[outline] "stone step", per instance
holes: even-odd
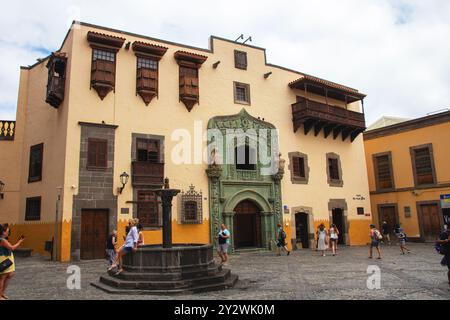
[[[91,283],[92,286],[104,291],[110,294],[118,294],[141,295],[153,295],[151,294],[160,295],[166,295],[198,293],[203,292],[223,290],[231,288],[235,285],[238,280],[238,275],[230,274],[226,280],[222,282],[218,283],[202,285],[198,285],[191,287],[186,288],[166,289],[163,290],[159,289],[126,289],[114,287],[109,286],[101,282]]]
[[[164,290],[175,289],[179,289],[198,286],[201,285],[207,285],[225,281],[230,275],[230,270],[223,270],[216,275],[210,276],[205,276],[197,278],[191,279],[187,279],[168,281],[155,280],[153,281],[131,281],[120,279],[116,277],[112,276],[103,276],[100,278],[100,282],[115,288],[126,289],[154,289],[158,288]]]
[[[192,265],[176,266],[161,267],[163,266],[136,266],[128,265],[124,263],[123,269],[130,272],[139,273],[180,273],[178,272],[187,273],[193,271],[202,270],[206,270],[209,268],[214,267],[216,263],[213,260],[203,264]]]
[[[164,273],[157,273],[135,272],[131,272],[126,270],[116,277],[120,279],[129,281],[152,280],[168,280],[168,281],[198,278],[206,276],[214,276],[222,271],[222,265],[215,265],[213,266],[201,271],[196,270],[192,270],[184,272]],[[108,274],[112,275],[115,273],[111,272]]]

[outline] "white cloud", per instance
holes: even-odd
[[[291,68],[359,89],[368,95],[365,104],[368,122],[372,122],[383,114],[411,117],[419,117],[443,107],[450,107],[450,42],[450,2],[445,0],[368,0],[262,1],[154,1],[138,0],[125,2],[116,0],[102,1],[73,0],[56,2],[48,0],[34,1],[17,0],[3,5],[5,14],[0,23],[0,48],[2,55],[0,62],[0,118],[9,117],[14,113],[17,98],[19,66],[32,64],[38,58],[43,56],[42,47],[50,51],[59,48],[70,23],[74,19],[201,47],[207,47],[209,34],[235,39],[241,33],[253,36],[253,44],[266,48],[269,62]]]

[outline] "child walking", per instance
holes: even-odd
[[[405,233],[403,229],[398,225],[396,225],[395,232],[397,237],[399,241],[400,248],[403,255],[404,255],[406,251],[408,254],[412,252],[406,247],[406,240],[407,238]]]

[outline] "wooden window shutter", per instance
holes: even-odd
[[[304,158],[300,157],[294,157],[292,158],[293,162],[293,173],[295,177],[299,177],[304,178],[305,176],[305,165]]]
[[[339,173],[339,169],[338,160],[334,158],[329,158],[329,167],[330,179],[333,180],[340,180]]]
[[[95,139],[88,139],[88,147],[87,168],[107,168],[107,140]]]
[[[415,168],[417,184],[421,185],[426,184],[433,184],[434,182],[432,162],[430,150],[427,146],[426,148],[422,148],[414,150],[415,162]]]
[[[234,52],[235,62],[235,67],[239,69],[246,70],[247,68],[247,53],[242,51],[235,50]]]
[[[43,144],[39,144],[31,147],[30,148],[29,172],[28,182],[32,182],[41,181],[42,179],[43,156]]]
[[[378,184],[380,189],[385,189],[392,188],[393,186],[392,176],[389,157],[388,155],[384,155],[376,157],[376,162],[378,175],[377,180],[378,178]]]

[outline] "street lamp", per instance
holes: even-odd
[[[129,179],[129,175],[125,172],[123,172],[120,176],[120,182],[122,183],[122,187],[118,188],[119,195],[120,194],[122,194],[122,192]]]
[[[5,182],[4,184],[0,179],[0,199],[4,199],[4,195],[3,191],[5,186]]]

